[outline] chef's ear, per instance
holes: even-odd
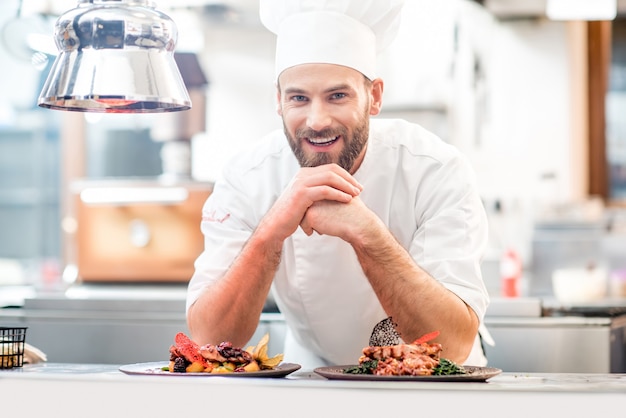
[[[380,113],[382,106],[382,100],[384,85],[384,81],[380,78],[376,78],[371,82],[370,91],[371,100],[370,107],[370,115],[373,116],[377,115]]]

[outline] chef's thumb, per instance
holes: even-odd
[[[307,236],[311,236],[314,232],[318,232],[316,230],[311,227],[307,225],[303,222],[300,226],[303,231]]]

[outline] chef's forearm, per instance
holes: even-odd
[[[387,314],[393,318],[403,339],[409,342],[426,333],[437,330],[441,332],[436,341],[443,345],[445,358],[462,363],[470,353],[478,329],[478,320],[473,311],[460,299],[419,267],[404,248],[400,245],[381,222],[363,234],[358,243],[352,242],[363,269]]]
[[[190,308],[188,315],[188,325],[193,339],[197,342],[203,344],[210,343],[215,344],[225,341],[230,341],[236,346],[242,346],[248,342],[255,332],[261,314],[270,289],[273,277],[280,262],[281,247],[262,231],[257,230],[251,236],[240,253],[224,276],[218,281],[210,286]]]

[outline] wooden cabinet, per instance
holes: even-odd
[[[75,202],[77,227],[74,240],[77,258],[78,279],[84,282],[187,282],[193,274],[195,260],[203,249],[203,238],[200,228],[203,204],[212,191],[212,184],[191,182],[171,185],[163,185],[156,182],[92,182],[82,183],[75,191]]]

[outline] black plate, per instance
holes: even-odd
[[[126,365],[119,367],[120,371],[129,375],[170,376],[192,376],[213,377],[217,376],[226,377],[284,377],[300,369],[301,365],[293,363],[282,363],[273,369],[269,370],[263,370],[252,372],[220,373],[192,372],[194,373],[174,373],[167,371],[161,369],[168,366],[170,362],[149,362],[147,363],[139,363]]]
[[[482,382],[501,373],[501,369],[496,368],[472,366],[463,366],[467,374],[449,375],[406,376],[383,376],[367,374],[358,374],[344,373],[344,369],[356,366],[354,365],[339,365],[341,366],[321,367],[314,369],[314,372],[328,379],[335,380],[352,380],[375,381],[431,381],[442,382]]]

